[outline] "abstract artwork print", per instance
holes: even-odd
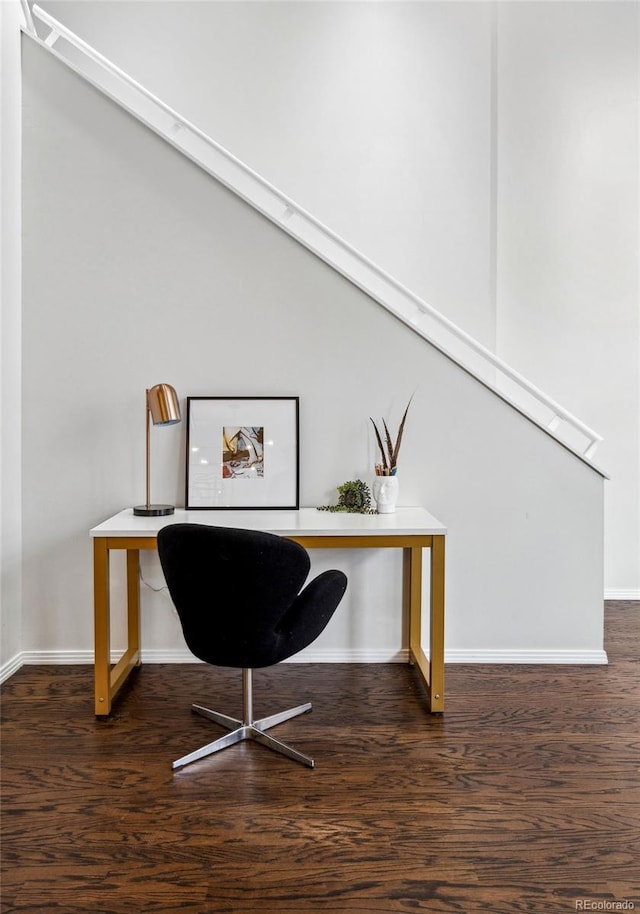
[[[224,426],[222,438],[222,475],[224,479],[235,478],[256,478],[264,476],[264,427],[249,427]]]

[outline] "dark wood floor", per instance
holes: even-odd
[[[236,714],[241,710],[239,674],[199,666],[143,666],[108,722],[97,721],[92,714],[92,670],[87,667],[24,667],[3,686],[2,827],[2,913],[135,914],[139,912],[271,914],[434,912],[534,912],[538,914],[584,910],[640,910],[640,603],[609,603],[606,615],[608,666],[572,667],[449,666],[447,709],[443,717],[425,714],[423,694],[412,669],[401,665],[288,665],[256,673],[256,714],[314,699],[314,712],[281,725],[274,733],[317,758],[313,772],[254,743],[244,743],[172,775],[171,760],[218,735],[220,729],[188,711],[193,699]]]

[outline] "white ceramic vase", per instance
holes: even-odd
[[[372,492],[378,513],[383,514],[394,513],[396,509],[396,505],[399,491],[399,482],[397,476],[375,476],[373,481]]]

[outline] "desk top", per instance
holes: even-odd
[[[447,531],[444,525],[422,507],[398,507],[394,513],[370,515],[319,511],[315,508],[303,508],[296,510],[187,510],[176,508],[174,515],[158,517],[134,516],[132,508],[125,509],[90,530],[90,537],[154,537],[163,526],[174,523],[195,523],[258,530],[282,535],[299,536],[415,536],[444,535]]]

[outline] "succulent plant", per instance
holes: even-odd
[[[318,510],[333,512],[372,514],[378,513],[371,506],[371,494],[369,488],[366,483],[358,479],[356,480],[348,481],[337,487],[339,496],[337,505],[325,506],[320,506]]]

